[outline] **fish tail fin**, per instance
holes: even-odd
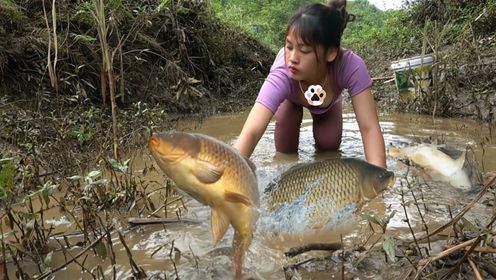
[[[244,257],[246,253],[251,242],[252,236],[252,230],[248,230],[242,231],[236,230],[234,234],[233,245],[233,262],[235,275],[238,277],[241,276],[242,272]]]
[[[222,211],[221,210],[212,208],[211,213],[211,225],[214,242],[214,247],[215,247],[226,232],[230,223],[230,220],[228,216]]]
[[[461,155],[460,155],[456,161],[456,166],[461,169],[462,169],[465,162],[466,156],[466,150],[464,150]]]

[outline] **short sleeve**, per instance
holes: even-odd
[[[271,68],[270,72],[262,86],[257,97],[256,102],[263,105],[274,113],[275,113],[280,104],[289,96],[290,92],[290,82],[287,70],[284,61],[284,56],[283,49],[281,49],[276,57],[275,61]]]
[[[344,83],[343,87],[347,88],[350,96],[354,96],[368,88],[371,87],[373,82],[371,78],[366,65],[363,59],[351,51],[345,55],[343,63],[343,78]]]

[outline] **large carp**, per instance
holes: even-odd
[[[309,229],[318,230],[333,226],[341,221],[335,216],[344,211],[352,213],[366,201],[371,200],[385,189],[393,185],[395,180],[394,173],[380,167],[370,164],[363,160],[350,158],[333,159],[297,165],[289,169],[278,178],[269,184],[265,191],[268,211],[274,213],[278,220],[288,219],[280,225],[289,225],[286,231],[290,230],[294,233],[303,232]],[[331,226],[328,222],[335,220]]]
[[[410,146],[402,148],[391,147],[387,150],[390,156],[398,158],[406,158],[423,168],[444,181],[449,182],[454,187],[465,190],[471,189],[472,185],[470,178],[464,169],[464,165],[466,157],[466,153],[465,151],[456,159],[451,158],[450,156],[441,150],[436,145],[428,144],[419,144],[421,145]]]
[[[166,134],[154,135],[149,139],[149,150],[159,166],[165,173],[169,177],[174,181],[178,188],[200,202],[211,207],[211,226],[215,245],[219,242],[231,223],[235,231],[233,242],[233,262],[236,275],[240,275],[242,271],[243,259],[250,243],[258,216],[259,196],[256,176],[253,163],[241,155],[232,147],[214,138],[205,135],[176,132]]]

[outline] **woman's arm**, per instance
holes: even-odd
[[[386,168],[386,160],[384,139],[380,127],[376,109],[376,103],[369,87],[363,91],[357,94],[352,97],[352,103],[361,134],[364,147],[365,156],[367,161],[372,164]]]
[[[260,103],[256,102],[252,108],[245,123],[239,136],[234,145],[235,148],[239,150],[241,154],[247,157],[250,157],[263,134],[273,115],[273,112]]]

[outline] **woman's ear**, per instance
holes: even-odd
[[[337,48],[329,48],[331,49],[327,50],[326,54],[326,58],[327,62],[332,62],[336,59],[337,55]]]

